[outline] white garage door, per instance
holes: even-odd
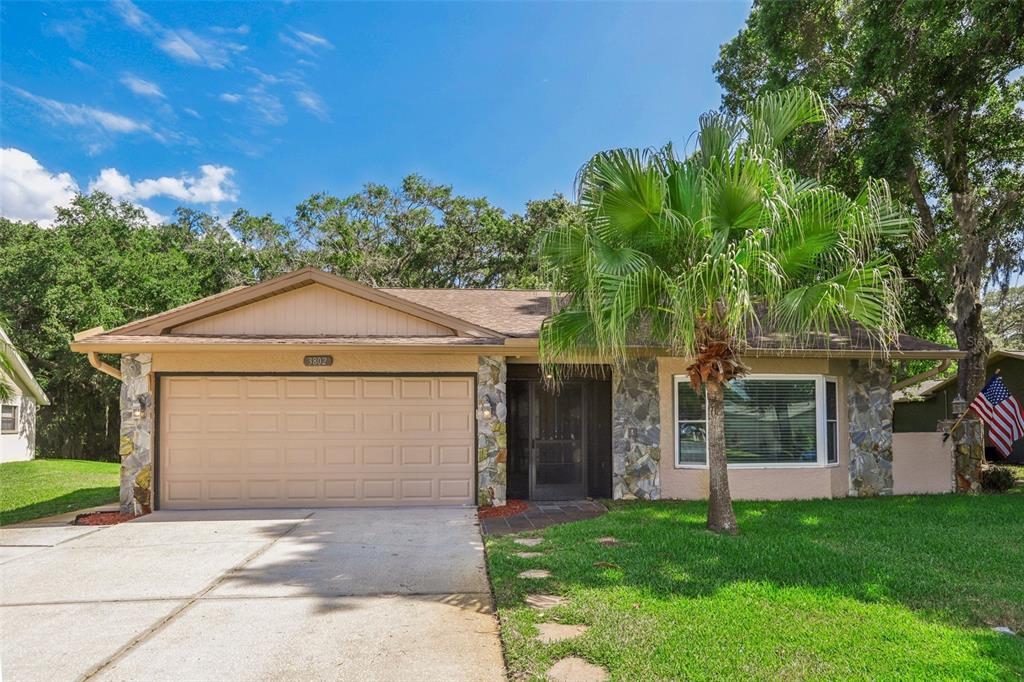
[[[474,406],[472,377],[451,376],[348,377],[260,376],[166,376],[161,379],[159,506],[164,509],[256,507],[297,507],[473,504],[474,498]]]

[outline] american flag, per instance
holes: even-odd
[[[989,427],[989,438],[1004,457],[1009,457],[1014,442],[1024,436],[1024,411],[1016,398],[1011,395],[1001,378],[997,375],[992,377],[971,404],[970,408],[974,410]]]

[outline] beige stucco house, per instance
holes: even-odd
[[[309,268],[256,285],[235,289],[108,331],[98,329],[78,334],[71,348],[87,354],[95,367],[122,379],[122,503],[128,510],[205,508],[504,504],[506,498],[563,499],[577,496],[700,499],[708,493],[703,404],[682,379],[687,361],[650,348],[639,349],[626,369],[602,368],[566,380],[555,393],[545,387],[537,356],[538,333],[551,308],[551,295],[544,291],[375,289]],[[952,483],[950,451],[916,443],[906,458],[893,448],[890,373],[864,335],[818,338],[800,350],[782,350],[770,336],[749,338],[752,375],[731,388],[726,408],[731,487],[736,498],[778,499],[950,491]],[[890,356],[897,359],[956,358],[958,351],[905,335]],[[99,355],[120,355],[120,369],[105,363]]]
[[[10,387],[13,395],[9,400],[0,401],[0,463],[5,462],[31,460],[35,455],[36,413],[38,405],[48,405],[49,401],[22,357],[15,348],[5,330],[0,327],[0,349],[9,360],[11,371],[6,371],[0,364],[0,381]]]

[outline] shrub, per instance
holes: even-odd
[[[1012,488],[1016,482],[1014,474],[1009,467],[994,465],[983,467],[981,479],[983,491],[992,492],[1004,492]]]

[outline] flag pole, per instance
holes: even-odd
[[[953,432],[960,424],[971,409],[969,406],[964,412],[944,434],[942,440],[943,444],[947,441]],[[998,376],[1001,372],[1001,368],[997,368],[994,372],[993,376]],[[968,404],[968,405],[972,404],[973,400]]]

